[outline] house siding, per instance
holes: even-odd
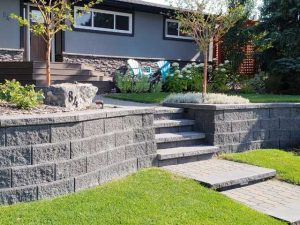
[[[0,50],[1,48],[12,49],[19,49],[20,47],[20,28],[16,21],[13,20],[9,18],[10,14],[13,13],[20,14],[20,0],[1,0],[0,3]]]
[[[135,12],[133,21],[134,32],[134,36],[124,36],[116,34],[95,33],[84,31],[65,32],[65,52],[70,53],[120,57],[147,58],[161,58],[171,60],[191,61],[197,53],[197,48],[194,42],[178,40],[167,40],[163,38],[164,32],[164,19],[163,15],[140,12]]]

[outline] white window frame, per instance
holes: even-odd
[[[92,13],[92,25],[90,26],[84,26],[78,25],[76,24],[77,16],[77,11],[80,10],[85,9],[82,7],[75,6],[74,9],[74,18],[75,22],[74,27],[76,28],[90,30],[98,31],[111,32],[119,33],[132,34],[132,14],[113,11],[103,10],[91,8],[88,12]],[[94,13],[101,13],[110,14],[114,16],[114,27],[113,29],[107,28],[103,28],[95,27],[94,24]],[[122,30],[116,29],[116,16],[125,16],[129,18],[129,30]]]
[[[165,19],[165,37],[168,38],[184,39],[187,40],[193,40],[193,38],[188,36],[181,36],[180,33],[180,22],[178,20],[170,19],[166,18],[168,19]],[[168,22],[177,23],[178,25],[178,35],[169,35],[168,32]]]

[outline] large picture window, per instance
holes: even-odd
[[[176,20],[170,19],[166,19],[165,22],[165,37],[170,38],[183,39],[192,40],[192,37],[191,37],[186,34],[182,32],[181,33],[180,27],[180,23]]]
[[[80,7],[75,7],[74,9],[75,27],[76,28],[86,29],[111,32],[122,33],[132,34],[132,14],[128,13],[124,13],[112,11],[93,9],[89,10],[89,12],[84,13],[82,12]]]

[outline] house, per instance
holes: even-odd
[[[171,7],[163,5],[150,3],[139,0],[105,0],[100,4],[95,6],[90,12],[78,17],[74,9],[75,22],[74,31],[69,31],[58,33],[53,41],[52,56],[52,62],[76,63],[80,63],[92,66],[107,79],[111,78],[115,70],[125,65],[128,58],[134,58],[142,64],[156,68],[156,62],[162,59],[184,63],[201,60],[196,45],[193,40],[180,32],[178,28],[181,25],[175,20],[167,16],[174,10]],[[16,21],[11,20],[8,16],[12,13],[16,13],[26,18],[30,12],[39,17],[39,11],[27,0],[0,0],[0,62],[6,61],[21,62],[32,62],[43,61],[45,58],[45,44],[41,37],[35,36],[30,33],[27,28],[19,27]],[[80,5],[76,5],[75,8],[80,9]],[[212,50],[210,56],[212,59]]]

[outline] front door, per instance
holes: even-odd
[[[30,57],[31,61],[45,61],[46,59],[46,52],[47,46],[42,36],[37,36],[32,33],[31,32],[30,39],[30,53],[31,51]],[[31,20],[31,24],[32,24],[43,21],[42,18],[40,11],[38,9],[31,7],[30,6],[30,11],[34,19]]]

